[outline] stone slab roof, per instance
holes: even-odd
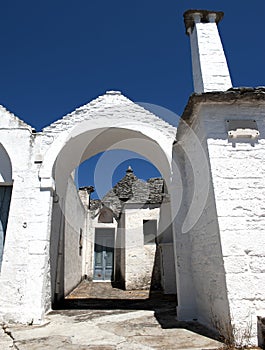
[[[0,125],[1,127],[14,128],[25,128],[30,130],[31,132],[35,130],[35,129],[11,112],[6,108],[2,105],[0,105]]]
[[[94,121],[102,117],[111,119],[112,121],[114,117],[118,120],[124,121],[129,119],[137,123],[150,124],[156,126],[161,131],[170,139],[176,134],[176,127],[172,125],[126,97],[118,91],[107,91],[104,95],[100,96],[86,104],[76,109],[62,118],[43,128],[43,134],[55,137],[62,132],[66,130],[69,130],[84,121]]]
[[[148,204],[161,204],[163,199],[164,193],[164,180],[161,178],[152,178],[146,181],[141,180],[136,177],[131,168],[130,167],[127,171],[125,176],[103,197],[102,201],[98,200],[92,200],[90,206],[90,210],[96,210],[103,204],[112,210],[116,216],[119,216],[122,210],[124,204],[139,204],[143,205]]]

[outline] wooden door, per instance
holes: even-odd
[[[93,279],[100,281],[109,281],[113,280],[114,250],[114,229],[110,228],[96,228],[95,233],[94,257],[94,275]]]

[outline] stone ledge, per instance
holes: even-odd
[[[199,108],[199,104],[216,103],[225,104],[229,104],[233,103],[237,101],[248,102],[259,101],[265,103],[265,87],[241,87],[231,88],[226,91],[209,92],[198,94],[195,93],[191,95],[181,117],[182,120],[189,121],[192,117],[196,109]]]

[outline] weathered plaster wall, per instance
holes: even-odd
[[[154,208],[152,209],[146,208],[139,209],[125,209],[125,276],[126,289],[143,289],[150,288],[157,249],[157,244],[144,245],[143,220],[157,220],[158,224],[160,208]]]
[[[224,91],[230,88],[232,85],[228,68],[222,45],[216,24],[214,23],[197,23],[191,35],[191,46],[193,70],[194,91],[199,93],[211,91]]]
[[[181,179],[176,179],[178,188],[177,196],[182,199],[180,210],[175,220],[175,240],[177,256],[177,274],[178,306],[177,313],[179,319],[197,319],[201,322],[213,327],[217,321],[221,330],[230,321],[228,303],[226,295],[225,273],[219,233],[215,202],[209,165],[209,160],[206,142],[206,136],[202,122],[197,117],[190,126],[181,121],[177,137],[178,142],[174,148],[176,162],[181,175]]]
[[[190,37],[192,64],[193,81],[194,85],[194,92],[199,93],[213,91],[225,91],[232,86],[230,75],[220,36],[218,30],[217,24],[223,17],[223,12],[218,12],[202,10],[187,10],[184,15],[184,19],[187,33]]]
[[[48,237],[52,198],[49,191],[40,191],[38,175],[39,164],[34,162],[35,158],[34,147],[37,136],[32,133],[32,129],[13,115],[1,107],[0,112],[0,135],[1,143],[7,152],[12,164],[13,188],[2,264],[0,280],[0,318],[6,321],[25,322],[39,322],[50,304],[50,277],[48,261],[49,241]]]
[[[51,225],[50,250],[50,265],[51,287],[51,299],[52,305],[64,297],[64,233],[65,223],[64,210],[65,204],[63,198],[55,198],[52,208]]]
[[[264,197],[265,185],[264,181],[265,173],[264,159],[265,155],[265,125],[264,118],[265,106],[245,103],[240,105],[224,106],[218,107],[214,106],[206,107],[200,112],[204,117],[204,126],[207,133],[207,138],[216,203],[226,275],[226,280],[232,320],[237,330],[246,331],[250,330],[254,338],[256,334],[257,316],[265,316],[265,297],[261,287],[265,282],[265,214]],[[227,140],[226,119],[235,120],[256,120],[260,134],[259,141],[252,146],[249,142],[244,143],[240,142],[233,147]]]
[[[95,219],[93,217],[92,213],[88,210],[87,215],[86,233],[85,254],[85,270],[84,272],[86,276],[87,274],[87,279],[91,281],[93,280],[94,260],[94,237],[95,231],[93,223]]]
[[[178,256],[178,292],[179,304],[178,313],[183,318],[194,315],[203,322],[222,328],[228,327],[230,316],[236,335],[251,331],[252,342],[256,343],[257,323],[257,316],[264,316],[264,295],[260,287],[264,284],[265,245],[264,232],[264,208],[263,201],[265,140],[264,106],[261,104],[254,105],[251,101],[237,104],[213,104],[203,105],[186,126],[183,121],[178,129],[178,142],[175,146],[176,158],[182,177],[182,187],[178,185],[180,194],[182,189],[183,198],[181,210],[175,221],[176,237],[176,248]],[[256,120],[260,134],[258,144],[244,139],[234,144],[228,140],[226,120],[250,120]],[[189,299],[193,300],[192,310],[185,314],[185,305],[188,305]],[[184,292],[191,288],[195,293],[187,299]],[[209,181],[207,181],[207,163],[209,168]],[[190,260],[186,252],[192,253]],[[207,159],[205,163],[203,153]],[[199,220],[194,222],[194,217]]]
[[[171,203],[168,197],[163,200],[161,204],[159,216],[158,227],[158,240],[160,253],[161,267],[161,282],[163,290],[165,294],[176,294],[176,278],[175,263],[174,250],[173,239],[172,212]]]
[[[66,196],[65,205],[65,237],[64,264],[65,262],[64,271],[64,281],[64,291],[66,295],[80,282],[83,276],[82,271],[83,254],[85,253],[83,250],[83,245],[80,248],[80,243],[83,244],[84,239],[86,227],[86,217],[87,215],[79,196],[75,185],[73,181],[72,177],[69,177]],[[80,242],[80,237],[82,233],[82,242]]]

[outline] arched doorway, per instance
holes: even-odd
[[[66,122],[62,122],[64,130],[59,134],[54,129],[62,127],[58,121],[53,128],[48,128],[44,137],[54,139],[46,153],[39,174],[44,191],[47,182],[56,184],[53,199],[53,209],[51,225],[51,237],[50,244],[52,301],[62,298],[69,287],[64,276],[65,260],[64,250],[66,233],[71,231],[70,236],[75,238],[75,243],[71,242],[68,246],[73,246],[83,238],[87,229],[85,216],[78,207],[72,208],[73,201],[69,200],[69,188],[74,188],[70,184],[73,180],[72,174],[75,168],[84,161],[98,153],[113,149],[126,149],[140,154],[150,161],[160,172],[170,194],[171,186],[171,164],[172,144],[175,138],[176,128],[126,99],[126,104],[107,106],[108,114],[112,115],[112,119],[105,116],[103,111],[92,117],[80,121],[80,114],[76,123],[72,122],[65,128]],[[171,207],[167,205],[167,215],[165,215],[163,225],[161,220],[160,225],[167,226],[167,223],[171,224]],[[80,252],[79,248],[71,260],[79,264],[79,271],[84,271],[82,267],[82,258],[76,258]],[[71,281],[72,287],[76,282],[76,275],[72,270],[68,275],[67,282]],[[72,198],[76,197],[74,190],[70,190]],[[72,119],[76,117],[75,111]]]
[[[76,155],[72,155],[70,162],[71,166],[67,166],[72,151],[79,148],[74,144],[81,141],[77,139],[73,139],[59,154],[53,169],[56,187],[56,194],[54,198],[52,222],[51,243],[51,275],[53,279],[52,284],[54,291],[54,300],[60,299],[70,292],[88,272],[80,247],[83,253],[87,247],[85,241],[88,234],[92,230],[93,220],[88,221],[87,215],[84,211],[78,197],[78,193],[74,187],[73,171],[78,163],[73,164],[79,159]],[[124,236],[126,220],[134,221],[134,225],[131,229],[134,235],[138,233],[154,221],[160,231],[166,231],[171,224],[168,212],[170,210],[169,203],[163,203],[163,208],[155,214],[149,214],[153,211],[158,210],[157,204],[141,204],[141,209],[138,202],[136,206],[131,204],[130,208],[126,207],[127,219],[125,219],[124,212],[119,214],[119,219],[116,218],[117,230],[118,234],[115,240],[116,249],[115,250],[116,272],[115,280],[120,282],[120,278],[116,277],[121,274],[123,281],[125,280],[124,273],[126,264],[127,276],[126,281],[128,285],[129,267],[133,263],[125,262],[129,260],[129,253],[126,255]],[[148,147],[152,147],[156,152],[157,157],[156,164],[164,175],[165,181],[165,187],[170,188],[170,179],[167,159],[158,145],[151,140],[142,136],[139,138],[138,132],[113,128],[107,130],[103,130],[101,135],[97,129],[98,136],[101,140],[95,140],[99,144],[103,145],[103,140],[108,140],[109,145],[108,150],[114,146],[125,147],[131,151],[139,150],[139,142],[146,146],[140,153],[146,157],[146,153],[151,153]],[[106,239],[106,226],[114,226],[108,228],[113,230],[115,225],[112,219],[112,223],[102,222],[103,215],[109,209],[101,209],[97,222],[97,226],[93,232],[94,236],[92,246],[98,238]],[[90,153],[91,147],[89,145],[80,159],[84,160],[95,154]],[[150,242],[148,248],[146,245],[146,250],[152,256],[151,252],[152,248]],[[80,137],[84,140],[88,138],[89,133]],[[115,135],[113,145],[110,144],[111,140]],[[103,238],[102,234],[103,225],[105,230]],[[141,224],[135,223],[138,218]],[[148,214],[143,215],[144,209]],[[121,202],[126,200],[125,198],[121,198]],[[119,260],[119,269],[116,268]],[[135,284],[131,280],[131,285]],[[95,279],[95,268],[93,268],[94,272]]]

